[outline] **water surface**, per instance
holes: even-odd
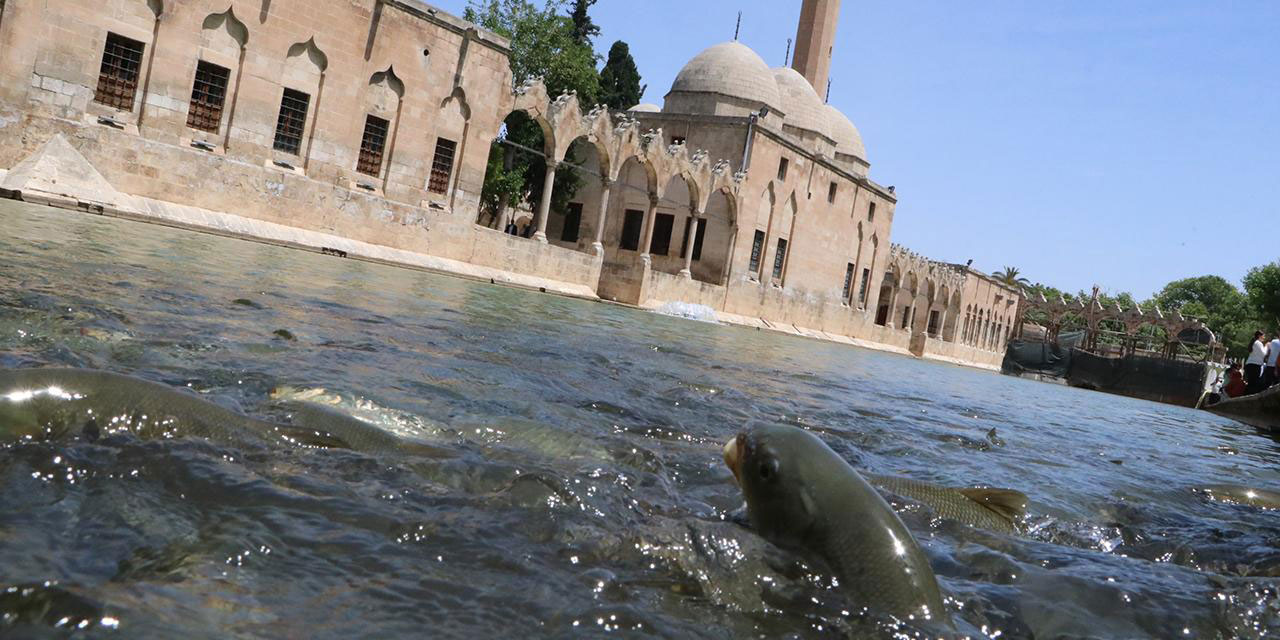
[[[603,635],[726,638],[889,633],[832,590],[821,563],[775,548],[725,517],[741,500],[719,457],[719,445],[749,421],[775,421],[813,429],[857,467],[950,484],[1008,486],[1031,495],[1029,534],[1006,537],[935,520],[920,506],[904,505],[903,518],[924,546],[962,632],[1003,637],[1257,637],[1280,630],[1280,514],[1210,501],[1192,490],[1208,483],[1280,487],[1280,445],[1251,429],[1209,414],[754,330],[708,324],[217,237],[0,201],[0,367],[71,366],[111,370],[192,389],[215,403],[263,418],[279,418],[269,392],[279,385],[329,389],[396,418],[390,429],[435,444],[442,455],[387,455],[253,443],[229,447],[195,439],[33,443],[0,449],[0,634],[138,637],[479,637]]]

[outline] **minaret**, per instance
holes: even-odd
[[[797,31],[795,54],[792,67],[804,76],[820,96],[826,95],[836,29],[839,15],[840,0],[804,0]]]

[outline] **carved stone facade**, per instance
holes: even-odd
[[[674,302],[704,305],[729,321],[990,368],[997,368],[1016,292],[971,269],[929,261],[890,244],[896,194],[870,180],[866,149],[855,126],[791,69],[769,69],[751,50],[736,42],[714,46],[693,60],[674,81],[665,108],[643,105],[624,113],[583,109],[574,95],[550,96],[540,81],[513,83],[505,40],[416,0],[58,0],[5,0],[0,12],[0,172],[22,166],[4,182],[11,195],[227,233],[307,246],[344,238],[353,257],[397,260],[443,271],[651,308]],[[492,144],[514,110],[526,112],[543,129],[547,187],[540,202],[485,217],[480,197]],[[576,171],[584,178],[564,212],[552,208],[554,176],[559,171]],[[78,189],[53,186],[59,166],[83,178]],[[379,247],[420,259],[387,258]],[[311,235],[293,241],[290,228]],[[529,238],[506,233],[524,226]]]

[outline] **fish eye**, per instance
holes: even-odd
[[[767,481],[773,479],[778,474],[778,461],[772,457],[761,462],[759,466],[759,475],[761,479]]]

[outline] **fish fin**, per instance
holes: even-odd
[[[1016,521],[1024,516],[1028,498],[1024,493],[1015,490],[995,488],[965,488],[957,490],[964,496],[1002,517],[1011,521]]]

